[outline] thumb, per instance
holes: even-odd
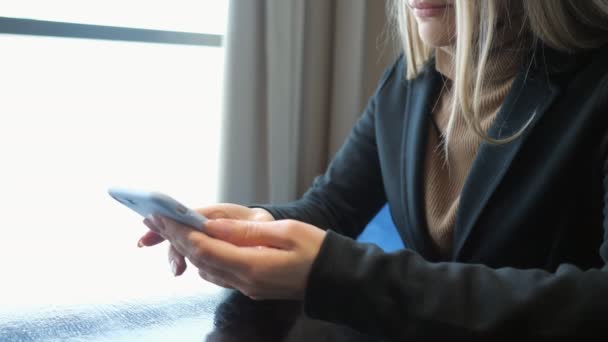
[[[197,212],[210,219],[230,218],[231,219],[244,219],[249,216],[251,209],[246,207],[234,204],[226,203],[222,203],[218,204],[212,205],[202,208],[196,209]]]
[[[294,242],[286,232],[288,227],[288,221],[271,221],[267,222],[259,221],[252,221],[225,219],[208,220],[205,227],[208,234],[217,239],[223,240],[232,244],[243,247],[248,246],[265,246],[288,250],[293,248]]]

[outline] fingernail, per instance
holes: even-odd
[[[141,248],[145,246],[144,245],[141,239],[137,242],[137,247]]]
[[[171,272],[172,272],[174,276],[177,276],[177,265],[175,261],[173,260],[170,261]]]

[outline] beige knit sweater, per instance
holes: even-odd
[[[452,96],[451,81],[453,77],[451,52],[447,49],[443,48],[436,51],[436,68],[444,77],[444,86],[432,112],[434,123],[429,124],[429,138],[426,152],[424,190],[426,218],[430,235],[437,249],[444,258],[450,255],[452,247],[452,235],[460,200],[460,193],[482,140],[473,131],[469,129],[462,115],[457,115],[449,141],[447,158],[442,143],[445,136],[450,114],[450,101]],[[491,59],[491,76],[488,80],[488,89],[482,97],[482,126],[487,131],[492,124],[503,101],[510,89],[517,70],[519,61],[516,55],[505,50],[497,52]]]

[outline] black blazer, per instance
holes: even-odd
[[[404,59],[400,58],[383,76],[363,115],[327,170],[300,200],[285,205],[265,206],[276,219],[291,218],[311,223],[329,231],[311,271],[305,301],[305,310],[311,317],[348,325],[363,332],[384,337],[401,339],[439,334],[608,334],[608,221],[603,218],[608,190],[607,136],[608,128],[608,47],[571,55],[539,46],[522,66],[489,134],[495,137],[509,137],[531,120],[530,125],[519,139],[504,145],[482,144],[463,188],[454,233],[453,252],[449,260],[442,260],[432,246],[425,221],[423,194],[423,161],[429,126],[430,106],[438,95],[440,76],[431,61],[415,80],[406,81]],[[352,241],[387,200],[394,221],[408,250],[387,254],[375,246]]]

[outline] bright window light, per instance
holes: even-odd
[[[185,295],[219,289],[200,279],[195,271],[175,279],[170,273],[166,255],[167,246],[138,249],[135,242],[146,230],[139,217],[108,196],[105,190],[112,185],[163,191],[194,208],[216,202],[217,190],[223,55],[223,48],[8,35],[0,35],[2,58],[0,62],[0,204],[2,211],[0,266],[3,275],[0,296],[0,322],[3,314],[49,306],[100,304]]]

